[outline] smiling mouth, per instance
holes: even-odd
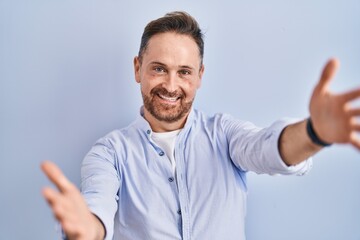
[[[161,94],[157,94],[158,97],[168,102],[174,103],[179,99],[181,98],[179,97],[169,97]]]

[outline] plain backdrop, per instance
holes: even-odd
[[[211,115],[217,112],[224,112],[245,120],[249,120],[260,126],[267,126],[277,119],[284,117],[306,118],[309,114],[308,107],[310,95],[324,65],[330,57],[336,56],[341,61],[341,67],[330,88],[336,93],[360,86],[360,0],[333,1],[325,0],[282,1],[278,0],[232,1],[227,0],[217,1],[202,0],[194,1],[137,0],[133,1],[55,0],[0,0],[0,239],[37,239],[41,240],[58,239],[53,216],[41,195],[42,187],[50,184],[38,167],[42,160],[51,159],[61,167],[70,180],[79,186],[81,161],[94,142],[111,130],[127,126],[137,115],[142,102],[139,87],[134,81],[132,61],[138,50],[143,29],[149,21],[174,10],[185,10],[197,18],[205,33],[205,73],[202,86],[198,93],[195,106]],[[349,146],[336,145],[315,156],[313,170],[305,177],[289,177],[248,174],[249,193],[246,231],[249,240],[336,240],[340,239],[360,240],[360,153]]]

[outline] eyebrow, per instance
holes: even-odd
[[[163,63],[156,61],[152,61],[154,62],[150,62],[150,65],[158,65],[162,66],[167,67],[167,65]],[[187,65],[181,65],[177,67],[184,68],[194,70],[196,69],[192,67]]]
[[[182,65],[178,67],[182,68],[186,68],[192,70],[196,70],[192,67],[187,65]]]

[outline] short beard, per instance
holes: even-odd
[[[159,86],[152,89],[149,96],[141,91],[145,108],[155,119],[169,123],[173,123],[178,121],[188,114],[192,106],[194,99],[188,102],[185,102],[185,93],[177,91],[169,93],[165,88]],[[158,94],[161,95],[172,98],[173,97],[178,97],[180,102],[180,106],[176,105],[159,104],[154,98],[159,98]]]

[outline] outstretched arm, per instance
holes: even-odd
[[[360,88],[356,89],[340,94],[335,94],[329,91],[329,85],[338,67],[339,63],[336,59],[331,59],[326,65],[322,73],[320,80],[314,90],[310,102],[310,115],[313,129],[316,135],[322,142],[329,143],[336,143],[351,144],[358,149],[360,149],[360,138],[356,136],[360,129],[360,124],[355,118],[360,116],[360,108],[355,108],[350,106],[351,101],[355,100],[360,98]],[[284,129],[279,140],[279,150],[284,162],[288,165],[295,165],[303,161],[317,152],[322,149],[322,146],[313,142],[309,136],[306,129],[307,119],[306,120],[290,125]]]
[[[68,239],[73,240],[89,240],[104,239],[105,233],[104,227],[99,219],[91,213],[79,190],[66,178],[58,167],[53,162],[45,161],[41,166],[43,171],[51,181],[55,184],[59,191],[46,187],[43,190],[43,195],[52,209],[54,215],[61,225]]]

